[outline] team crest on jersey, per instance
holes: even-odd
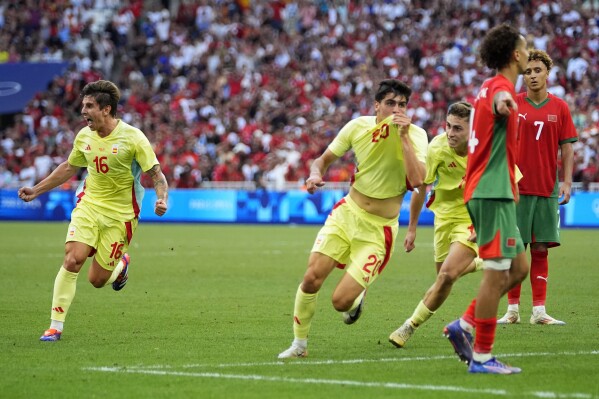
[[[548,121],[551,122],[557,122],[557,115],[555,115],[549,114],[548,117]]]
[[[75,228],[76,227],[70,226],[68,232],[69,237],[74,237],[75,233]]]
[[[509,247],[515,247],[516,245],[516,239],[513,237],[508,237],[506,241],[506,246]]]
[[[114,144],[112,147],[112,154],[118,154],[118,144]]]

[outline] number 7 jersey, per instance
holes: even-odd
[[[88,172],[86,177],[79,186],[76,193],[78,198],[77,206],[83,206],[110,218],[121,221],[127,221],[139,217],[144,191],[140,181],[142,171],[147,171],[159,163],[150,143],[146,136],[138,129],[120,120],[115,129],[107,136],[103,138],[88,127],[81,129],[74,140],[73,148],[68,159],[69,164],[78,167],[86,167]]]
[[[522,180],[518,183],[520,194],[548,197],[558,197],[559,190],[557,161],[558,147],[563,144],[578,141],[577,133],[573,123],[571,115],[566,102],[551,94],[540,104],[536,104],[529,99],[526,93],[520,93],[517,97],[519,124],[519,155],[517,163],[523,175]]]

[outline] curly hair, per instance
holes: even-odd
[[[491,29],[484,38],[480,46],[480,57],[482,64],[492,69],[501,69],[509,64],[511,60],[512,54],[518,45],[518,41],[521,40],[522,35],[513,27],[507,24],[502,24]]]
[[[549,55],[544,51],[542,50],[534,49],[529,52],[528,62],[529,61],[539,61],[543,63],[546,67],[549,72],[553,66],[553,62]]]
[[[117,106],[120,99],[120,92],[117,86],[113,82],[105,80],[99,80],[87,84],[80,93],[81,98],[88,96],[93,97],[98,104],[100,108],[103,108],[109,104],[111,108],[110,114],[114,117],[116,116]]]
[[[412,92],[411,88],[407,85],[399,80],[393,79],[385,79],[380,82],[379,87],[375,95],[375,100],[378,102],[382,101],[388,93],[393,93],[396,95],[401,95],[405,97],[408,102]]]

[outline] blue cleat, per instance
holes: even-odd
[[[44,332],[44,334],[40,337],[40,341],[56,341],[60,340],[61,334],[62,332],[58,330],[54,329],[49,329]]]
[[[113,290],[118,291],[122,289],[126,285],[128,278],[128,268],[130,261],[130,256],[126,253],[122,256],[122,260],[124,263],[123,269],[116,279],[112,284],[112,286]]]
[[[468,364],[471,364],[473,350],[472,348],[473,338],[472,334],[462,329],[459,323],[459,319],[458,319],[445,326],[444,331],[444,336],[448,338],[460,360]]]
[[[521,372],[521,369],[516,367],[512,367],[501,362],[494,357],[489,360],[483,363],[475,361],[471,361],[468,370],[469,373],[496,374],[516,374]]]

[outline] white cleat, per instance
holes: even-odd
[[[403,348],[408,340],[409,340],[415,331],[410,322],[406,321],[405,323],[392,333],[389,337],[389,342],[395,346],[399,348]]]
[[[563,321],[558,320],[552,317],[545,313],[535,314],[533,311],[533,314],[530,319],[530,324],[552,325],[564,325],[567,324]]]
[[[302,358],[307,357],[308,353],[307,348],[303,348],[296,345],[292,344],[292,346],[286,350],[280,353],[278,356],[279,359],[298,358]]]
[[[506,314],[501,318],[497,320],[497,324],[519,324],[521,320],[519,313],[520,312],[512,311],[508,310]]]

